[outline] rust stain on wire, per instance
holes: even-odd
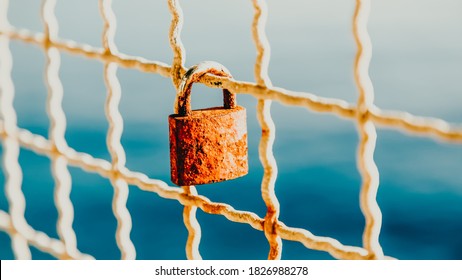
[[[379,186],[379,172],[374,159],[374,153],[377,135],[375,127],[373,122],[370,118],[369,110],[373,107],[374,93],[372,82],[369,76],[369,67],[372,54],[372,47],[367,29],[368,18],[370,11],[370,0],[357,0],[353,21],[353,31],[354,37],[357,47],[357,52],[354,65],[354,76],[359,92],[359,96],[357,106],[357,120],[360,139],[357,157],[359,171],[361,175],[362,181],[360,200],[361,209],[365,217],[365,227],[363,235],[363,245],[372,257],[379,259],[383,258],[383,252],[379,241],[379,237],[382,221],[382,215],[376,199]]]
[[[262,131],[259,149],[260,160],[263,166],[264,173],[262,180],[261,189],[262,197],[267,208],[267,213],[265,217],[264,232],[270,246],[270,250],[268,255],[268,259],[273,260],[277,260],[281,258],[282,252],[282,241],[276,229],[280,211],[280,205],[275,193],[275,184],[277,177],[277,163],[273,153],[273,146],[275,139],[275,134],[276,128],[271,115],[271,107],[272,101],[267,99],[264,96],[258,100],[257,107],[257,117],[261,127]],[[257,56],[254,69],[257,85],[271,88],[272,84],[268,74],[268,69],[270,57],[270,46],[265,32],[265,28],[267,17],[267,6],[265,0],[253,0],[254,12],[254,17],[252,27],[252,32],[257,51]]]
[[[185,72],[184,65],[186,53],[181,40],[181,33],[184,20],[182,11],[179,0],[168,0],[169,11],[170,11],[172,18],[169,33],[169,38],[170,46],[173,52],[173,58],[172,65],[169,72],[173,84],[178,92],[182,77]],[[188,237],[185,248],[187,259],[202,259],[199,251],[199,247],[201,238],[201,228],[196,216],[197,207],[188,205],[183,208],[183,220],[188,233]],[[183,188],[187,194],[197,194],[196,186],[183,186]],[[175,101],[174,111],[178,103]]]
[[[126,204],[129,196],[129,190],[127,182],[118,176],[116,172],[124,168],[126,160],[125,151],[121,143],[121,139],[123,131],[123,119],[119,111],[119,105],[121,97],[121,89],[117,75],[117,71],[118,65],[113,62],[106,62],[104,65],[104,79],[107,90],[107,96],[105,105],[106,117],[109,123],[107,135],[107,145],[111,158],[111,171],[114,173],[109,178],[114,189],[114,193],[112,205],[113,211],[117,221],[116,240],[121,253],[122,259],[136,259],[136,250],[134,245],[130,238],[132,223],[131,216]],[[100,0],[100,10],[104,24],[102,40],[105,53],[117,53],[117,49],[114,40],[116,28],[116,19],[112,9],[112,0]]]

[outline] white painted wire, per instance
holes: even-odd
[[[303,107],[311,111],[321,113],[330,113],[343,118],[356,119],[356,105],[340,99],[323,97],[307,92],[298,92],[276,87],[268,88],[260,86],[253,82],[239,81],[227,78],[210,75],[205,75],[198,82],[213,88],[220,87],[225,87],[237,93],[250,95],[254,97],[277,101],[285,105]],[[376,124],[393,129],[398,129],[418,136],[429,137],[439,140],[462,143],[462,124],[451,124],[441,119],[429,117],[416,116],[408,112],[392,110],[384,110],[374,106],[370,111],[371,118]],[[106,62],[115,62],[121,67],[137,70],[148,73],[154,73],[168,78],[172,76],[171,66],[163,62],[148,60],[144,58],[120,53],[115,54],[105,53],[104,49],[68,40],[59,39],[49,43],[53,46],[64,52]],[[16,29],[11,27],[0,31],[0,35],[4,34],[11,39],[18,40],[25,43],[43,47],[44,43],[44,35],[24,29]],[[181,69],[183,74],[185,69]]]
[[[369,66],[372,54],[372,47],[367,28],[368,19],[370,11],[370,0],[357,0],[353,21],[353,31],[355,40],[358,48],[355,61],[354,70],[355,80],[359,90],[358,106],[357,111],[357,119],[360,138],[358,153],[358,165],[362,180],[360,203],[361,209],[365,217],[365,227],[363,237],[363,245],[369,252],[372,258],[383,258],[383,252],[379,240],[382,219],[382,215],[376,199],[379,186],[379,172],[374,160],[374,153],[377,136],[375,126],[369,115],[369,111],[373,107],[374,93],[372,82],[369,76]]]
[[[129,191],[127,182],[120,177],[117,172],[125,167],[126,158],[124,149],[121,143],[121,139],[123,131],[123,119],[118,108],[121,97],[121,89],[117,75],[117,71],[118,65],[113,62],[106,62],[104,65],[104,79],[107,89],[107,97],[105,105],[106,116],[109,123],[107,138],[107,146],[112,159],[111,170],[113,173],[110,179],[114,189],[114,193],[112,206],[114,214],[117,220],[116,240],[121,253],[122,259],[136,259],[136,250],[130,236],[132,225],[131,216],[126,204],[129,196]],[[112,9],[112,0],[100,0],[100,11],[104,22],[103,37],[103,46],[106,53],[117,53],[115,42],[116,19]]]
[[[178,92],[181,81],[184,74],[185,50],[181,40],[181,33],[184,20],[183,15],[179,0],[168,0],[169,9],[172,17],[169,33],[169,39],[171,48],[173,52],[173,60],[170,75],[177,92]],[[201,238],[201,228],[196,216],[197,207],[193,206],[185,206],[183,212],[183,220],[188,232],[188,236],[185,249],[187,258],[191,260],[200,260],[202,257],[199,251],[199,247]],[[183,189],[186,194],[197,195],[197,191],[195,186],[182,186]],[[174,109],[176,113],[177,107],[177,102],[175,100]]]
[[[31,253],[24,233],[30,228],[25,219],[26,200],[21,189],[22,185],[22,170],[19,161],[20,146],[16,139],[9,136],[14,133],[17,126],[16,112],[13,106],[14,94],[14,87],[11,75],[12,65],[13,65],[11,52],[9,48],[9,37],[0,33],[0,117],[3,121],[3,151],[2,164],[5,176],[5,183],[4,187],[9,207],[11,227],[11,240],[13,253],[17,259],[31,259]],[[0,0],[0,29],[7,29],[9,25],[7,18],[8,4],[8,0]]]
[[[264,98],[258,99],[257,108],[257,118],[262,129],[262,133],[259,148],[260,160],[263,166],[264,171],[261,188],[262,197],[267,208],[267,213],[265,218],[264,231],[270,246],[270,250],[268,256],[269,260],[280,259],[282,254],[282,241],[277,232],[277,226],[280,210],[280,205],[275,193],[275,185],[277,177],[277,165],[276,160],[273,154],[273,146],[275,139],[275,132],[276,128],[270,112],[272,101]],[[252,28],[253,38],[256,45],[257,52],[257,56],[255,64],[255,78],[259,86],[271,88],[272,84],[268,74],[268,70],[270,57],[270,46],[265,31],[267,16],[267,6],[265,0],[253,0],[254,12],[254,18]]]
[[[74,211],[72,202],[70,196],[72,185],[72,181],[71,176],[67,167],[67,159],[61,155],[57,154],[51,158],[51,169],[55,184],[55,203],[58,211],[57,232],[71,258],[80,258],[80,253],[77,248],[77,239],[73,227]],[[50,142],[56,151],[68,146],[65,139],[66,123],[66,119],[64,111],[62,107],[63,91],[63,87],[59,77],[60,59],[60,53],[56,47],[52,47],[46,44],[45,51],[46,58],[45,75],[45,80],[48,90],[47,107],[47,111],[50,122],[49,135]],[[52,41],[58,37],[58,23],[54,12],[56,4],[56,0],[44,0],[42,6],[42,19],[44,23],[45,37]]]
[[[207,213],[223,215],[224,217],[233,222],[244,223],[249,225],[256,230],[263,230],[264,220],[254,213],[246,211],[236,210],[230,205],[222,203],[213,202],[201,195],[188,195],[180,188],[170,186],[163,181],[149,178],[144,174],[124,169],[116,173],[130,185],[136,186],[142,190],[156,193],[162,198],[178,200],[181,204],[188,206],[195,206]],[[282,238],[294,241],[298,241],[305,245],[307,248],[326,251],[336,258],[347,259],[363,259],[367,258],[367,251],[362,248],[351,246],[346,246],[332,238],[316,236],[307,230],[288,227],[281,222],[278,222],[278,232]],[[61,153],[68,159],[69,164],[80,168],[85,171],[95,173],[105,178],[110,178],[113,174],[111,163],[105,160],[95,158],[88,154],[76,151],[69,147]],[[16,133],[10,136],[16,139],[22,147],[29,149],[38,154],[50,157],[53,152],[49,141],[40,135],[36,135],[24,129],[17,129]],[[0,121],[0,135],[3,135],[3,125]]]

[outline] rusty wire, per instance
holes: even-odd
[[[310,249],[326,251],[338,259],[367,259],[384,257],[378,238],[380,233],[381,215],[376,199],[379,174],[373,159],[376,137],[375,124],[445,141],[462,142],[462,128],[440,119],[415,116],[405,112],[380,110],[373,103],[373,89],[368,73],[371,50],[370,39],[366,29],[370,0],[357,0],[353,23],[353,32],[358,48],[355,63],[355,78],[360,96],[356,105],[339,99],[325,98],[306,92],[296,92],[273,86],[268,75],[270,48],[264,31],[267,14],[265,0],[253,0],[254,16],[252,31],[257,53],[255,65],[255,83],[210,75],[204,76],[197,81],[211,87],[224,87],[236,93],[249,94],[258,99],[257,112],[262,129],[262,136],[260,144],[260,158],[264,169],[261,190],[268,211],[264,219],[252,212],[236,210],[230,205],[211,201],[198,193],[194,186],[174,187],[160,180],[149,178],[144,174],[128,170],[125,166],[125,152],[120,142],[123,126],[123,120],[118,108],[121,91],[116,72],[118,67],[130,68],[170,78],[177,89],[184,71],[185,50],[181,42],[181,29],[183,22],[183,14],[178,0],[167,0],[172,17],[169,37],[174,56],[171,66],[165,63],[119,53],[114,42],[115,18],[111,6],[111,0],[100,0],[100,8],[104,24],[103,39],[103,49],[58,38],[57,33],[58,25],[54,12],[55,0],[43,0],[42,15],[45,24],[44,33],[36,33],[10,26],[7,19],[8,0],[0,0],[0,137],[3,147],[3,167],[6,177],[5,188],[9,206],[8,212],[0,211],[0,229],[8,233],[12,240],[12,249],[16,258],[26,259],[31,257],[29,246],[33,246],[58,258],[85,259],[93,257],[78,251],[76,238],[72,228],[73,212],[69,194],[71,186],[67,165],[75,166],[89,172],[98,174],[112,182],[115,191],[113,203],[113,210],[118,222],[116,237],[123,258],[136,258],[135,249],[130,239],[131,219],[126,206],[129,184],[146,191],[157,193],[160,197],[176,200],[184,206],[183,218],[188,232],[186,254],[189,259],[200,259],[199,247],[201,230],[195,214],[198,209],[210,214],[222,215],[230,221],[248,224],[253,228],[264,232],[270,245],[269,259],[280,259],[282,251],[282,239],[297,241]],[[278,219],[280,208],[274,191],[277,174],[277,166],[272,151],[275,134],[275,128],[270,112],[272,100],[288,105],[304,107],[315,112],[329,113],[355,121],[358,125],[360,140],[358,151],[358,167],[362,176],[361,207],[366,219],[364,234],[364,248],[344,245],[332,238],[316,236],[306,229],[288,227]],[[63,91],[59,76],[59,52],[65,52],[104,62],[104,75],[108,93],[105,107],[109,125],[107,144],[111,157],[111,162],[75,150],[68,146],[64,138],[66,123],[61,104]],[[17,126],[15,111],[13,107],[14,87],[11,78],[12,57],[9,47],[9,40],[17,40],[43,48],[47,59],[45,80],[48,87],[48,113],[50,120],[49,140]],[[30,227],[24,217],[25,199],[21,190],[22,172],[18,160],[20,146],[52,159],[52,168],[55,181],[55,200],[59,215],[57,225],[60,239],[54,239],[45,234]]]

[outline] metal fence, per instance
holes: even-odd
[[[0,210],[0,229],[8,233],[11,238],[13,251],[17,259],[31,259],[30,245],[61,259],[85,259],[93,257],[78,250],[76,234],[73,229],[73,204],[70,197],[72,179],[68,169],[69,165],[78,167],[88,172],[96,173],[109,180],[114,188],[113,211],[118,223],[116,234],[117,243],[123,259],[136,259],[136,249],[130,238],[132,223],[126,204],[129,194],[129,184],[148,192],[154,192],[166,199],[173,199],[184,205],[184,221],[189,233],[186,249],[188,259],[200,259],[199,245],[201,236],[201,229],[195,215],[198,208],[206,213],[222,215],[232,222],[245,223],[257,230],[264,232],[270,246],[268,259],[281,259],[282,239],[296,241],[311,249],[326,251],[334,257],[341,259],[380,259],[385,258],[379,239],[381,227],[381,213],[376,197],[379,186],[379,172],[374,161],[374,153],[376,141],[376,124],[446,141],[462,143],[462,129],[439,119],[415,116],[406,112],[381,110],[374,105],[374,93],[368,70],[372,52],[367,26],[371,0],[357,0],[353,21],[353,34],[357,47],[354,69],[354,73],[359,95],[357,104],[351,104],[343,100],[321,97],[305,92],[296,92],[273,86],[268,75],[269,55],[270,46],[265,34],[267,10],[265,0],[253,0],[254,14],[252,30],[257,56],[255,63],[255,82],[243,81],[210,75],[205,76],[198,81],[210,87],[223,87],[238,93],[246,93],[258,99],[257,115],[262,131],[259,149],[260,157],[264,172],[261,187],[261,193],[267,208],[266,217],[260,217],[255,213],[233,209],[231,205],[211,201],[206,197],[198,194],[194,186],[176,187],[125,168],[125,152],[120,140],[123,132],[123,118],[118,109],[119,102],[122,94],[117,75],[118,67],[129,68],[166,77],[177,87],[186,70],[184,66],[185,50],[181,42],[183,14],[178,0],[168,0],[172,18],[169,36],[174,58],[170,65],[120,53],[114,41],[116,18],[111,8],[112,0],[100,0],[100,10],[104,25],[101,48],[59,38],[57,33],[58,21],[54,13],[56,0],[44,0],[42,5],[43,33],[36,33],[11,26],[7,20],[8,0],[0,0],[0,138],[3,146],[2,165],[6,180],[4,185],[9,207],[7,212]],[[290,227],[278,219],[280,210],[279,203],[274,191],[277,174],[277,164],[273,154],[273,147],[275,126],[270,111],[272,101],[292,106],[304,107],[310,111],[334,114],[357,123],[359,138],[357,162],[362,180],[360,199],[361,209],[365,217],[365,224],[362,247],[349,246],[329,237],[316,236],[306,229]],[[66,127],[65,113],[62,107],[63,89],[59,75],[61,52],[101,61],[104,65],[104,78],[107,90],[105,108],[109,128],[107,134],[107,147],[110,153],[111,162],[75,150],[67,144],[65,137]],[[45,138],[18,127],[13,103],[14,97],[14,87],[11,76],[13,61],[9,45],[9,40],[16,40],[42,48],[46,58],[45,81],[48,88],[47,111],[50,120],[49,137]],[[51,158],[52,173],[55,183],[55,202],[58,214],[57,228],[59,239],[55,239],[31,227],[25,219],[26,200],[22,191],[22,171],[18,159],[20,147]]]

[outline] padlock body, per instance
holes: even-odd
[[[247,140],[246,109],[237,105],[234,109],[226,109],[218,107],[197,110],[193,110],[190,116],[182,116],[175,114],[169,116],[170,160],[171,168],[171,181],[180,186],[184,186],[205,184],[237,178],[248,174],[248,162],[247,157],[248,151]]]

